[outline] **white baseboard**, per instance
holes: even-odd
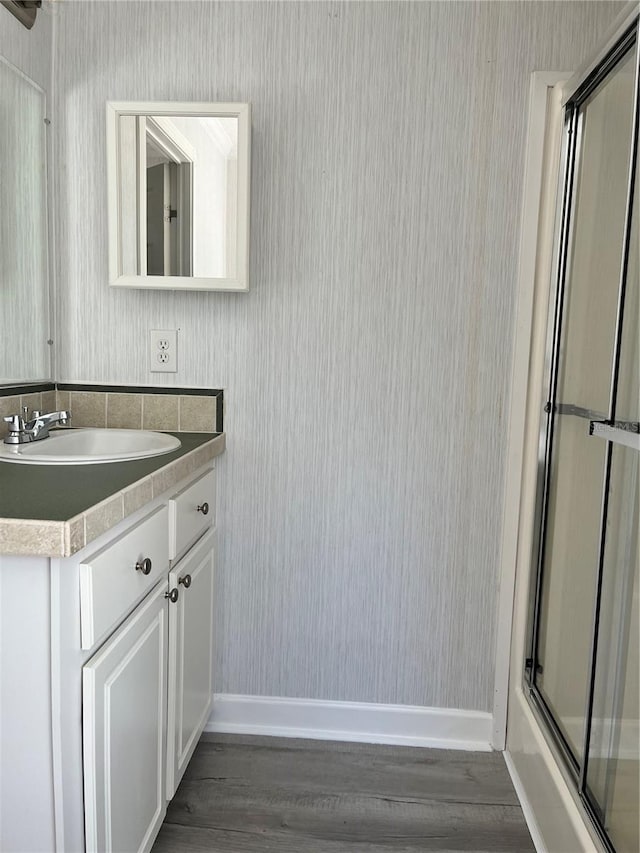
[[[490,713],[466,710],[369,703],[339,702],[319,700],[224,694],[215,694],[213,710],[205,729],[208,732],[262,735],[284,737],[344,741],[481,751],[491,751],[492,717]]]

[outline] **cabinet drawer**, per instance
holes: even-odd
[[[215,476],[214,471],[210,470],[172,497],[169,502],[169,556],[171,560],[176,560],[209,527],[214,524],[215,506]]]
[[[80,564],[81,630],[82,649],[89,649],[123,618],[133,607],[167,572],[169,563],[167,538],[168,508],[162,505],[140,522]],[[149,560],[150,564],[142,561]]]

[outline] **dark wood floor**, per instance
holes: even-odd
[[[535,851],[502,757],[499,753],[480,753],[286,739],[204,735],[170,807],[152,853],[218,853],[261,853],[268,850],[283,853],[393,853],[428,851],[518,852]]]

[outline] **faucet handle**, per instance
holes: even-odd
[[[36,419],[40,417],[41,413],[39,410],[33,410],[31,414],[31,419]]]
[[[11,432],[21,432],[24,428],[24,420],[20,414],[16,414],[12,415],[3,417],[4,421],[9,424],[9,428]]]

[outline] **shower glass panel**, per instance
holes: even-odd
[[[639,683],[639,596],[640,592],[638,540],[640,451],[617,445],[613,447],[609,493],[600,613],[599,637],[595,674],[595,685],[587,770],[587,791],[616,850],[620,853],[636,853],[640,848],[638,805],[640,798],[640,747],[638,731],[640,688]]]
[[[624,310],[615,413],[615,420],[633,423],[640,422],[640,234],[640,161],[636,166],[636,185],[635,190]]]
[[[638,812],[640,797],[640,742],[639,719],[640,691],[640,569],[639,528],[640,484],[640,449],[613,444],[608,496],[594,689],[586,779],[588,793],[617,851],[635,853],[640,849],[640,826]],[[640,247],[639,192],[636,184],[625,292],[614,422],[632,432],[637,431],[640,418]]]
[[[606,449],[605,442],[595,442],[588,434],[589,421],[569,414],[558,419],[554,439],[554,458],[559,461],[554,466],[549,497],[546,547],[540,616],[540,634],[538,646],[536,684],[577,760],[581,759],[584,731],[593,611],[598,562],[599,530]]]
[[[567,269],[558,315],[561,330],[557,339],[555,396],[547,450],[547,492],[540,567],[539,607],[536,639],[534,683],[577,768],[582,764],[593,627],[593,617],[599,561],[603,486],[606,467],[607,443],[589,436],[589,420],[605,420],[609,409],[618,305],[620,273],[624,244],[632,134],[636,53],[634,48],[578,107],[572,131],[576,136],[576,168],[571,206],[571,239],[567,241]]]

